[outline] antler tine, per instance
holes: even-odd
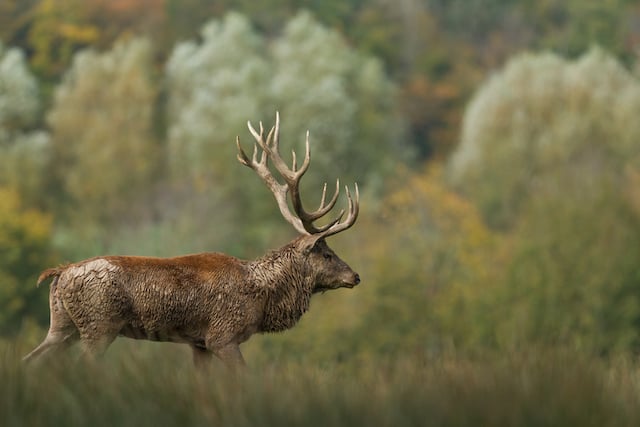
[[[357,183],[355,183],[355,202],[350,193],[348,186],[345,186],[346,196],[347,194],[349,212],[344,222],[339,222],[344,213],[343,209],[337,220],[323,231],[323,237],[327,237],[339,233],[351,227],[355,222],[359,213],[359,189]]]
[[[315,232],[318,234],[323,234],[322,238],[323,237],[326,237],[334,233],[328,233],[326,232],[340,222],[345,213],[344,209],[342,209],[336,218],[335,218],[328,223],[322,226],[316,227],[315,227],[317,231]]]
[[[305,173],[308,168],[310,164],[310,153],[309,134],[309,130],[306,131],[305,146],[305,155],[302,166],[299,170],[297,167],[297,156],[295,150],[292,150],[293,164],[293,172],[296,172],[297,175],[301,176]]]
[[[301,175],[305,173],[308,168],[310,164],[310,153],[309,134],[309,130],[306,131],[305,144],[305,157],[302,165],[299,172]]]
[[[280,112],[276,111],[276,120],[275,124],[272,128],[272,131],[275,131],[273,143],[273,150],[277,153],[279,153],[279,136],[280,122],[279,113]],[[271,131],[270,134],[271,136]]]
[[[325,192],[323,189],[323,196],[321,202],[321,204],[319,210],[326,209],[326,213],[327,212],[332,209],[335,205],[337,201],[339,194],[340,181],[338,178],[336,181],[336,188],[334,192],[334,194],[327,205],[323,208],[325,197]],[[324,188],[326,189],[326,182]]]
[[[325,182],[323,186],[323,189],[321,198],[320,205],[319,209],[322,209],[324,206],[326,197],[327,183]]]
[[[240,143],[240,140],[238,135],[236,138],[236,144],[238,149],[237,158],[239,162],[246,166],[250,166],[250,162],[248,157],[247,156]],[[255,148],[254,150],[254,154],[253,158],[255,163]]]
[[[238,159],[243,165],[251,167],[248,157],[242,148],[240,143],[239,136],[236,137],[236,142],[238,149]],[[248,122],[248,126],[252,134],[257,141],[262,141],[262,129],[259,135],[252,126],[250,122]],[[252,161],[254,163],[258,163],[257,157],[258,153],[258,145],[254,142],[253,146]],[[263,149],[261,156],[260,163],[265,163],[267,159],[267,156]]]
[[[336,203],[338,199],[339,195],[339,178],[336,181],[336,189],[333,195],[327,204],[325,205],[327,185],[325,182],[323,189],[321,200],[319,208],[315,211],[310,213],[306,213],[307,218],[311,221],[314,221],[322,217],[332,210]]]
[[[262,150],[261,155],[260,163],[266,165],[268,160],[268,156],[266,152],[267,151]],[[258,158],[257,157],[258,148],[257,144],[254,143],[254,159]]]
[[[308,130],[307,134],[305,152],[305,157],[303,163],[299,169],[297,167],[297,160],[294,152],[294,161],[295,165],[293,169],[289,169],[279,153],[279,114],[277,114],[275,126],[271,129],[266,143],[261,142],[261,147],[265,150],[272,161],[274,166],[278,172],[292,188],[297,186],[301,178],[307,170],[310,164],[310,152],[308,136]]]
[[[266,140],[265,145],[268,149],[269,153],[273,152],[277,152],[277,132],[274,127],[272,127],[269,132]],[[274,139],[274,130],[276,133],[276,137]],[[273,144],[275,148],[272,147]]]
[[[260,132],[258,133],[249,120],[248,122],[247,120],[247,125],[249,130],[253,136],[256,141],[264,151],[265,147],[265,143],[263,137],[264,130],[263,127],[262,122],[259,122]]]

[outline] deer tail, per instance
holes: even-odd
[[[38,278],[37,283],[38,287],[41,283],[49,278],[53,277],[54,279],[51,284],[54,287],[58,279],[61,274],[67,267],[62,266],[60,267],[56,267],[47,269],[42,272]]]

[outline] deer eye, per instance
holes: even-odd
[[[328,253],[324,253],[326,254],[323,254],[324,259],[329,260],[333,259],[332,258],[332,255]]]

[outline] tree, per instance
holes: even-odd
[[[0,252],[0,335],[15,335],[29,319],[34,320],[42,325],[46,324],[48,317],[46,310],[47,293],[35,287],[36,279],[40,271],[52,261],[50,248],[51,218],[41,212],[23,207],[18,192],[4,187],[0,187]]]
[[[246,129],[246,120],[260,118],[263,113],[268,72],[266,61],[261,57],[262,41],[242,15],[231,13],[222,21],[212,21],[202,29],[202,43],[184,42],[176,46],[166,66],[169,97],[168,118],[168,161],[171,172],[176,179],[187,179],[202,186],[212,176],[222,179],[229,176],[229,159],[234,159],[236,149],[233,142],[240,129]]]
[[[51,217],[36,210],[25,207],[27,198],[30,206],[38,205],[37,200],[42,190],[43,171],[47,160],[46,155],[47,135],[42,132],[32,131],[40,112],[40,101],[37,81],[28,68],[22,51],[16,48],[6,49],[0,44],[0,330],[0,335],[13,335],[19,332],[23,323],[31,319],[44,324],[47,318],[46,311],[38,310],[45,305],[46,296],[36,291],[35,282],[38,273],[51,259],[49,255],[51,226]]]
[[[640,344],[638,329],[640,318],[640,270],[637,265],[640,229],[640,213],[636,187],[640,154],[640,124],[634,119],[640,108],[640,82],[613,58],[596,48],[576,61],[569,61],[552,54],[522,55],[514,59],[481,88],[466,112],[462,141],[450,164],[450,180],[476,203],[489,223],[509,233],[505,243],[508,255],[504,270],[493,289],[496,303],[493,317],[488,318],[496,344],[502,347],[514,347],[535,343],[545,345],[567,345],[597,353],[637,349]]]
[[[271,42],[259,36],[243,16],[231,13],[221,21],[214,20],[203,28],[201,43],[188,42],[177,45],[167,65],[168,106],[168,162],[174,186],[181,187],[203,201],[196,210],[205,209],[208,222],[216,214],[222,223],[230,208],[236,222],[241,223],[251,240],[271,229],[264,222],[276,218],[271,198],[249,173],[236,163],[235,135],[240,135],[245,146],[252,144],[246,125],[246,120],[263,121],[267,128],[273,124],[275,110],[282,112],[282,144],[302,150],[305,131],[310,129],[315,168],[305,178],[305,185],[317,191],[324,180],[337,176],[347,181],[357,177],[360,182],[371,183],[387,171],[397,158],[403,158],[402,123],[395,113],[394,89],[377,60],[363,56],[347,46],[339,34],[320,25],[307,13],[299,14],[287,24],[282,35]],[[256,248],[253,241],[245,246]]]
[[[0,186],[8,187],[18,190],[24,202],[31,206],[43,206],[40,197],[43,189],[45,177],[44,172],[48,162],[48,136],[46,132],[35,130],[41,110],[41,103],[38,82],[27,66],[23,52],[17,48],[5,49],[0,43]]]
[[[47,198],[44,194],[47,185],[51,146],[50,141],[50,135],[44,131],[32,131],[16,134],[6,145],[0,145],[0,186],[11,188],[18,192],[24,204],[31,207],[46,208],[48,204]]]
[[[441,167],[433,167],[418,173],[402,172],[395,177],[381,203],[382,209],[359,224],[360,263],[365,267],[361,273],[364,285],[369,286],[368,297],[363,294],[361,321],[349,341],[361,350],[388,353],[433,352],[437,353],[452,348],[486,348],[492,339],[490,314],[496,301],[492,292],[505,260],[501,236],[488,228],[474,206],[446,185]],[[372,284],[365,280],[371,278]]]
[[[53,166],[65,201],[69,203],[64,212],[70,220],[78,220],[87,225],[104,225],[118,221],[126,223],[148,213],[150,186],[157,171],[158,149],[153,130],[153,117],[157,91],[154,85],[151,67],[152,52],[149,43],[141,38],[119,43],[110,51],[101,54],[91,50],[83,51],[74,57],[73,65],[56,91],[54,104],[47,117],[52,133]]]
[[[89,46],[99,38],[99,29],[88,21],[87,10],[83,1],[77,0],[62,1],[58,0],[40,0],[31,11],[32,21],[28,28],[27,44],[32,52],[31,63],[37,73],[47,79],[52,79],[61,75],[68,65],[75,52],[80,48]]]
[[[450,162],[450,180],[462,191],[476,202],[487,219],[493,226],[508,226],[518,215],[524,202],[546,186],[558,184],[557,174],[569,168],[582,178],[570,182],[583,188],[594,185],[609,177],[622,177],[625,167],[635,165],[640,149],[635,142],[640,136],[640,123],[633,118],[640,105],[640,83],[613,58],[596,48],[576,61],[567,61],[553,54],[524,54],[515,58],[481,87],[466,111],[460,144]]]
[[[27,66],[23,52],[16,48],[6,49],[0,42],[0,145],[6,145],[15,134],[34,124],[40,109],[40,104],[37,80],[29,70]]]
[[[548,193],[535,198],[523,214],[509,241],[511,256],[494,292],[495,299],[504,303],[493,312],[497,315],[491,320],[496,339],[501,347],[514,348],[535,344],[549,346],[567,346],[599,354],[621,351],[637,351],[640,345],[640,290],[639,286],[640,270],[636,261],[640,255],[640,213],[630,206],[626,197],[620,195],[619,182],[613,182],[575,191],[573,183],[569,183],[568,190],[561,190],[560,181],[556,190],[542,190]],[[566,182],[578,178],[565,175]]]
[[[255,247],[258,226],[262,226],[266,218],[273,218],[268,209],[271,202],[261,185],[235,161],[237,151],[234,142],[236,136],[241,135],[246,143],[247,119],[271,121],[272,113],[264,114],[268,65],[263,55],[264,43],[244,16],[232,13],[220,21],[214,20],[205,25],[201,31],[202,43],[184,42],[176,45],[166,65],[168,105],[167,112],[167,162],[173,201],[179,203],[182,208],[180,212],[173,212],[166,220],[188,225],[189,234],[198,234],[203,238],[202,249],[214,246],[220,249],[241,252],[246,248],[245,241],[238,238],[240,225],[247,230],[246,235]],[[202,233],[196,230],[209,230],[216,223],[215,232]],[[237,226],[230,225],[232,217]]]
[[[397,114],[395,87],[386,76],[380,62],[376,58],[366,56],[350,48],[338,33],[317,23],[309,13],[301,12],[288,22],[281,37],[272,46],[273,76],[270,82],[270,102],[279,108],[290,117],[283,125],[283,133],[296,136],[302,141],[305,130],[309,130],[314,142],[314,160],[317,170],[322,170],[324,176],[342,176],[346,179],[370,180],[375,176],[384,176],[398,159],[406,159],[407,146],[402,144],[402,123]]]
[[[521,14],[528,17],[530,31],[535,34],[534,47],[551,49],[569,56],[581,55],[593,45],[599,45],[620,57],[629,59],[634,57],[633,44],[628,41],[637,30],[633,28],[634,14],[637,18],[638,11],[635,2],[627,0],[611,0],[604,2],[596,0],[552,0],[541,2],[528,0],[520,4]]]

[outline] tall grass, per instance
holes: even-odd
[[[309,366],[302,362],[273,361],[251,366],[244,372],[232,373],[215,364],[209,372],[197,372],[191,365],[188,352],[173,349],[172,345],[156,345],[148,352],[126,344],[108,352],[104,358],[92,364],[78,363],[73,355],[25,367],[20,361],[21,345],[5,344],[0,347],[0,423],[4,426],[204,426],[342,426],[370,425],[375,426],[635,426],[640,425],[640,368],[630,357],[611,360],[587,357],[574,352],[533,350],[514,354],[473,357],[452,356],[429,358],[417,355],[395,359],[388,357],[364,357],[344,363],[327,364],[323,367]]]

